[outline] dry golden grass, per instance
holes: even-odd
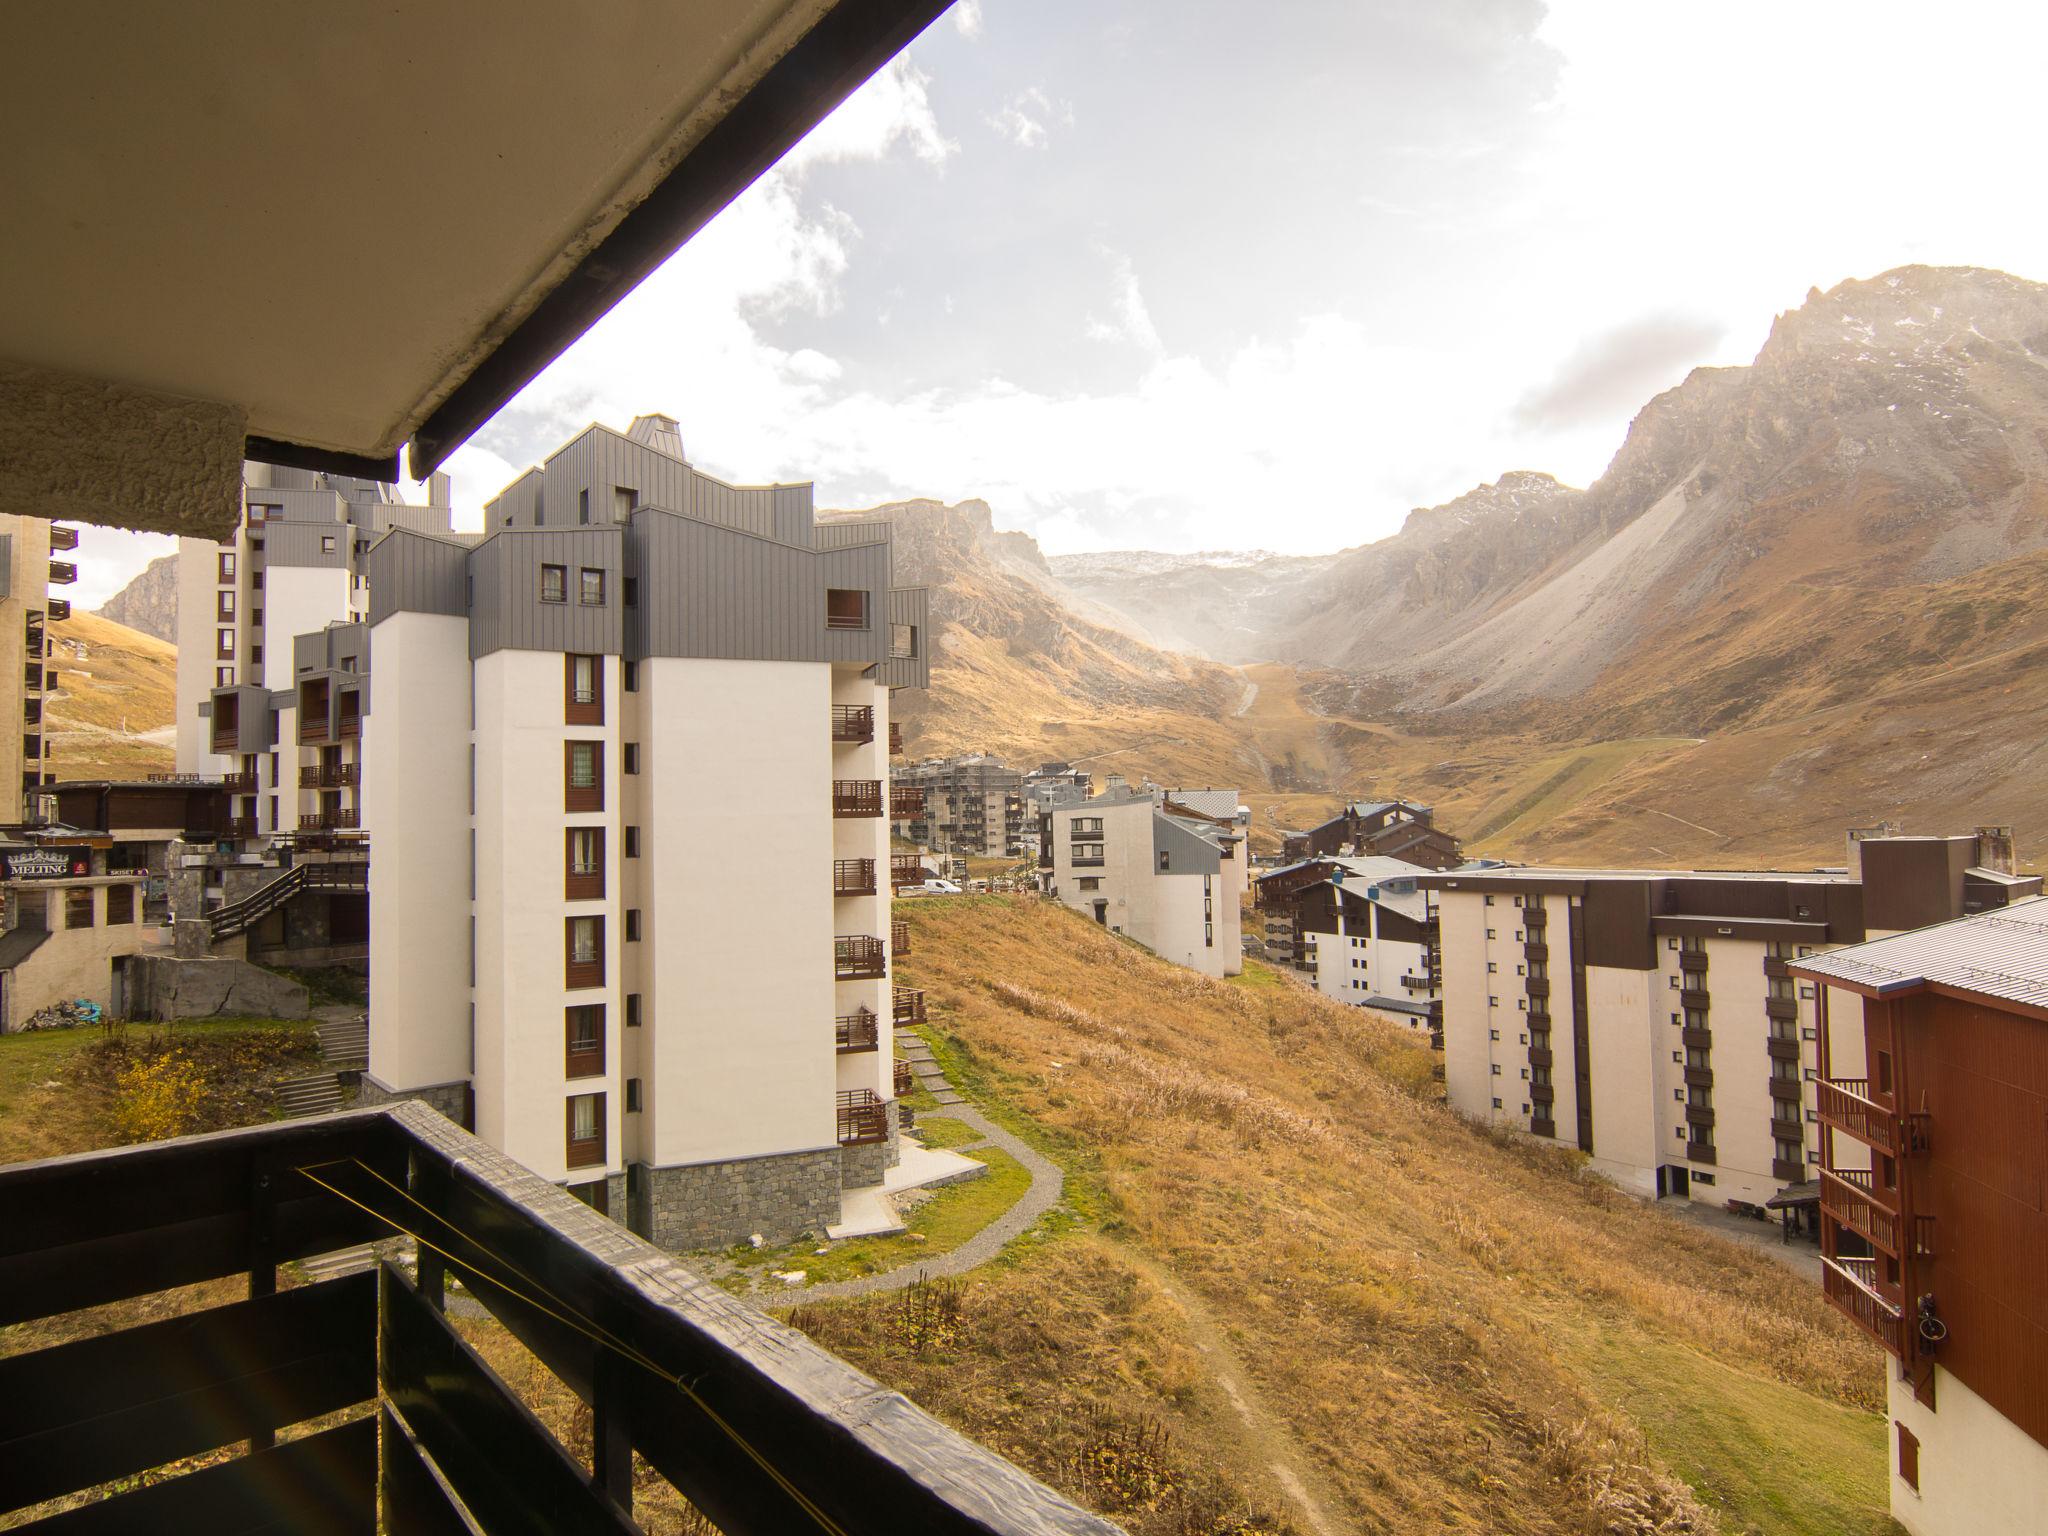
[[[1391,1027],[1295,988],[1222,985],[1165,964],[1059,908],[1025,899],[905,904],[916,948],[905,975],[923,988],[958,1074],[992,1100],[1023,1112],[1082,1168],[1085,1200],[1109,1213],[1096,1234],[1024,1241],[964,1291],[960,1340],[920,1355],[892,1333],[890,1298],[804,1308],[797,1320],[867,1369],[1049,1480],[1148,1533],[1181,1535],[1235,1510],[1277,1527],[1407,1531],[1683,1532],[1719,1530],[1715,1515],[1669,1474],[1580,1360],[1584,1337],[1677,1349],[1711,1380],[1741,1380],[1840,1408],[1852,1434],[1879,1432],[1880,1355],[1787,1269],[1581,1175],[1574,1156],[1477,1131],[1437,1102],[1427,1056]],[[1187,1509],[1124,1508],[1075,1475],[1093,1424],[1130,1427],[1156,1421],[1166,1432],[1168,1470],[1209,1490]],[[1867,1529],[1885,1494],[1853,1486],[1837,1529]],[[1245,1383],[1236,1394],[1219,1384],[1218,1351],[1233,1357]]]
[[[176,646],[92,614],[81,613],[49,627],[57,649],[51,664],[58,672],[58,686],[48,705],[48,733],[53,770],[62,779],[138,776],[174,767],[174,744],[165,733],[175,720]]]

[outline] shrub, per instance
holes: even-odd
[[[206,1091],[206,1081],[198,1066],[181,1053],[171,1052],[132,1064],[120,1071],[116,1079],[116,1101],[113,1114],[116,1129],[125,1142],[158,1140],[185,1134],[197,1128]]]

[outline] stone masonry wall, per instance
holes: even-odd
[[[387,1088],[365,1073],[361,1080],[357,1101],[358,1106],[370,1106],[410,1099],[426,1105],[455,1124],[467,1127],[466,1113],[468,1105],[467,1082],[462,1080],[399,1092]],[[618,1203],[613,1210],[624,1210],[622,1180]]]
[[[887,1102],[887,1138],[885,1142],[841,1147],[840,1151],[841,1165],[841,1184],[843,1188],[858,1188],[882,1183],[888,1168],[897,1165],[900,1160],[900,1119],[897,1103],[893,1099]]]
[[[832,1148],[696,1165],[638,1168],[638,1194],[628,1221],[631,1227],[663,1248],[686,1249],[731,1246],[759,1233],[767,1243],[787,1242],[807,1233],[820,1234],[839,1217],[840,1149]]]

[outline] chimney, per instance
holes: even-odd
[[[1980,826],[1975,829],[1977,848],[1975,865],[1992,872],[2007,875],[2016,875],[2013,829],[2010,825],[2002,826]]]

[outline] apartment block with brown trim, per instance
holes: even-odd
[[[1853,867],[1814,872],[1654,871],[1503,868],[1434,873],[1419,882],[1435,893],[1442,960],[1446,1087],[1454,1109],[1585,1151],[1597,1169],[1638,1194],[1764,1205],[1788,1189],[1817,1180],[1821,1154],[1816,1079],[1820,1068],[1817,988],[1791,976],[1793,962],[1867,937],[1869,912],[1924,911],[1930,902],[1999,903],[2040,890],[2038,879],[2010,874],[2010,833],[1988,831],[1959,838],[1862,837],[1852,844]]]
[[[814,520],[809,485],[734,487],[694,470],[668,417],[648,416],[624,434],[593,425],[489,504],[486,535],[473,545],[403,529],[386,534],[368,556],[377,689],[366,727],[365,816],[379,851],[370,927],[373,984],[368,1092],[473,1104],[474,1128],[488,1141],[664,1245],[696,1247],[822,1231],[840,1219],[842,1190],[877,1185],[897,1154],[890,933],[889,720],[892,689],[925,684],[925,592],[893,587],[887,522]]]
[[[1306,832],[1289,834],[1283,841],[1283,857],[1290,862],[1325,856],[1392,857],[1417,866],[1435,869],[1453,869],[1465,861],[1458,838],[1434,825],[1432,807],[1400,799],[1348,803],[1336,815]]]
[[[2048,1521],[2048,901],[2037,898],[1796,961],[1793,974],[1822,993],[1820,1077],[1822,1289],[1831,1303],[1878,1341],[1887,1355],[1891,1511],[1912,1536],[2023,1536]]]
[[[56,687],[55,642],[48,625],[70,617],[69,599],[51,596],[50,587],[68,585],[77,578],[77,563],[57,557],[78,548],[78,530],[30,516],[0,515],[0,677],[8,680],[0,690],[0,701],[19,699],[5,707],[20,729],[0,728],[0,785],[8,785],[17,814],[34,814],[34,793],[55,779],[44,718],[46,700]]]
[[[1028,811],[1023,772],[983,753],[908,763],[897,771],[894,782],[906,793],[905,814],[894,818],[894,833],[940,852],[993,858],[1021,857],[1033,850],[1037,820]]]

